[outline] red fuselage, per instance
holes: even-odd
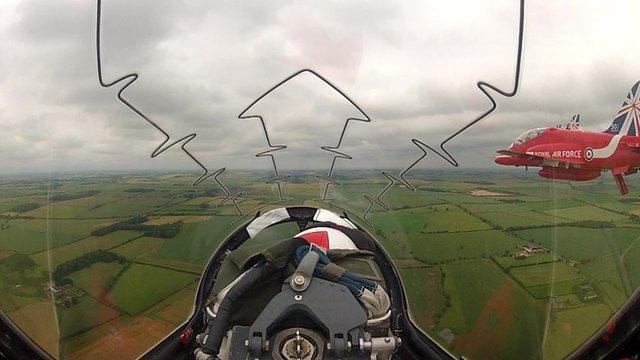
[[[615,135],[605,133],[547,128],[542,131],[540,135],[524,141],[519,144],[512,144],[508,151],[522,156],[501,155],[496,158],[495,162],[502,165],[521,166],[548,166],[557,167],[554,163],[559,161],[561,167],[568,168],[603,171],[618,169],[623,173],[640,167],[640,138],[635,136]]]
[[[640,137],[636,136],[622,135],[574,130],[567,130],[556,128],[533,129],[517,138],[509,149],[497,151],[502,155],[495,158],[495,162],[499,165],[533,167],[543,167],[538,173],[541,177],[564,180],[577,181],[588,181],[599,177],[602,171],[611,171],[621,194],[627,194],[628,190],[623,176],[637,172],[640,165]]]

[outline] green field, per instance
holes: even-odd
[[[126,257],[131,259],[135,259],[140,257],[144,257],[156,251],[164,245],[167,241],[166,239],[162,239],[146,237],[141,237],[127,243],[123,245],[113,248],[113,251]]]
[[[511,253],[524,243],[520,240],[497,230],[487,230],[483,231],[478,231],[458,233],[416,234],[411,234],[409,238],[412,252],[416,258],[423,262],[431,264],[454,260],[473,259],[488,257],[500,254]]]
[[[502,268],[507,269],[509,268],[523,266],[557,261],[559,258],[558,256],[552,253],[543,253],[530,256],[524,259],[517,259],[512,256],[506,256],[494,257],[494,259]]]
[[[545,358],[556,359],[562,358],[570,354],[569,353],[597,331],[608,319],[611,313],[607,307],[601,304],[583,307],[575,309],[561,311],[553,313],[547,326],[547,333],[545,338],[544,355]]]
[[[434,212],[425,214],[425,224],[422,229],[422,232],[427,233],[456,230],[454,231],[472,231],[487,230],[492,228],[491,226],[483,222],[477,218],[465,212],[459,208],[449,205],[440,205],[429,207],[435,211]]]
[[[634,247],[624,254],[623,263],[629,278],[631,285],[632,289],[637,289],[640,285],[640,247]]]
[[[125,265],[119,263],[114,261],[110,263],[97,263],[74,273],[69,277],[72,279],[75,286],[83,290],[93,298],[105,303],[111,304],[113,301],[106,296],[112,286],[114,285],[118,278],[125,269]]]
[[[530,210],[522,203],[503,203],[499,202],[487,203],[466,203],[466,202],[459,205],[466,209],[470,212],[476,214],[480,214],[498,212],[510,213],[517,212],[524,212]]]
[[[205,208],[199,205],[186,205],[182,201],[181,203],[164,207],[154,210],[153,214],[156,215],[213,215],[221,213],[222,211],[221,209],[217,209],[215,206],[211,207]],[[231,210],[228,215],[232,215],[235,213]]]
[[[549,226],[569,222],[569,220],[556,217],[536,211],[528,211],[509,212],[486,212],[478,215],[493,224],[505,228],[512,228],[534,226]]]
[[[605,199],[604,201],[598,202],[598,206],[605,208],[612,211],[632,213],[637,212],[640,206],[640,202],[633,202],[611,201],[611,199]]]
[[[525,288],[534,298],[539,299],[546,299],[552,296],[559,296],[566,295],[575,294],[575,289],[586,280],[582,278],[577,277],[569,280],[530,286]]]
[[[631,228],[616,228],[594,229],[570,227],[559,226],[557,227],[541,228],[521,230],[515,232],[516,235],[524,240],[538,243],[554,251],[565,258],[582,261],[603,256],[614,253],[619,253],[623,251],[640,237],[640,230]]]
[[[81,296],[78,304],[69,308],[57,307],[57,314],[60,336],[61,339],[69,338],[74,335],[77,335],[115,318],[119,315],[118,311],[101,304],[94,299],[88,296]]]
[[[200,272],[223,239],[258,212],[289,205],[310,205],[347,213],[350,219],[369,231],[385,249],[398,266],[413,319],[428,335],[452,353],[469,359],[502,358],[560,359],[600,328],[640,285],[640,222],[630,214],[640,215],[640,201],[620,196],[609,182],[569,183],[557,181],[540,181],[535,173],[505,174],[480,170],[453,172],[417,170],[413,175],[416,192],[395,185],[383,197],[391,212],[374,203],[367,223],[362,217],[370,203],[362,195],[376,196],[387,181],[378,171],[339,171],[341,186],[331,185],[327,201],[320,201],[324,183],[311,174],[282,182],[285,194],[293,200],[276,204],[275,185],[264,183],[271,173],[231,173],[224,175],[232,193],[245,193],[238,201],[245,214],[239,221],[233,205],[217,206],[224,195],[213,181],[192,187],[193,174],[163,173],[63,174],[52,177],[0,182],[0,292],[0,306],[33,334],[35,340],[67,357],[113,351],[103,340],[113,335],[137,339],[128,352],[134,358],[185,320],[191,312]],[[98,249],[124,256],[122,261],[89,263],[68,276],[74,282],[52,298],[44,290],[57,267]],[[145,225],[183,222],[176,235],[163,238],[146,236],[142,231],[117,231],[101,236],[91,236],[92,230],[138,216],[148,216]],[[245,245],[258,246],[291,237],[300,231],[296,223],[271,227]],[[39,317],[58,324],[60,341],[34,327],[34,311],[42,312]],[[541,253],[522,258],[523,246],[534,242],[543,248]],[[579,289],[582,283],[593,287],[594,299],[584,300]],[[65,296],[78,293],[77,303],[64,304]],[[640,189],[640,182],[629,176],[630,189]],[[47,299],[59,302],[45,307]],[[56,309],[57,318],[46,312]],[[494,192],[487,196],[476,190]]]
[[[394,216],[389,216],[389,213],[377,213],[372,216],[372,221],[376,227],[380,229],[389,236],[401,236],[404,234],[417,233],[425,226],[426,220],[434,211],[428,208],[413,208],[411,209],[394,210],[393,212]]]
[[[615,288],[624,294],[630,295],[631,290],[629,283],[628,273],[634,273],[631,271],[625,271],[623,262],[620,256],[616,255],[612,255],[600,258],[593,261],[584,263],[579,265],[577,268],[587,276],[599,282],[606,283],[611,287]],[[618,304],[619,307],[622,304]]]
[[[408,297],[410,300],[409,306],[416,322],[420,327],[426,331],[430,331],[432,326],[436,325],[445,310],[445,300],[442,285],[442,277],[439,268],[413,268],[411,269],[401,269],[400,273],[403,279],[403,284]]]
[[[567,199],[551,200],[536,202],[528,202],[522,205],[522,206],[532,210],[541,210],[539,211],[549,210],[569,208],[584,205],[584,203],[576,199],[572,199]]]
[[[37,209],[24,213],[25,216],[59,218],[74,218],[82,215],[108,203],[120,200],[121,197],[116,194],[110,194],[106,195],[98,194],[97,195],[70,200],[55,202],[43,206]]]
[[[546,209],[548,202],[528,202],[508,203],[486,204],[462,204],[462,206],[486,221],[494,225],[505,229],[510,228],[538,226],[551,226],[572,221],[572,220],[546,213],[540,210]],[[562,200],[560,205],[562,206]]]
[[[165,298],[196,281],[198,277],[194,275],[172,270],[145,265],[134,264],[121,275],[111,289],[108,295],[117,306],[129,315],[134,315],[154,305],[160,299]]]
[[[181,324],[192,314],[195,302],[194,297],[198,284],[195,282],[159,302],[145,311],[144,313],[151,316],[156,317],[171,324],[177,325]]]
[[[530,358],[535,358],[541,347],[544,318],[543,307],[536,302],[494,264],[488,260],[475,260],[442,265],[445,278],[445,292],[451,299],[451,306],[443,316],[439,327],[452,329],[455,334],[459,334],[453,345],[454,350],[467,354],[470,358],[481,357],[489,351],[499,357],[506,356],[516,349],[520,349],[518,354]],[[511,315],[515,313],[520,314],[518,320]],[[508,336],[508,341],[498,340]]]
[[[565,281],[579,278],[579,274],[565,263],[561,261],[557,262],[547,263],[514,268],[510,270],[511,275],[526,287],[530,287],[539,285]]]
[[[95,219],[81,220],[58,220],[34,219],[32,220],[10,222],[6,228],[0,230],[0,250],[12,250],[17,252],[30,254],[78,240],[88,235],[92,229],[103,221]]]
[[[611,310],[612,311],[616,311],[627,301],[628,297],[620,288],[614,286],[607,282],[603,282],[598,285],[601,291],[605,297],[604,300]]]
[[[205,222],[197,223],[184,224],[179,234],[175,237],[169,240],[161,247],[150,256],[154,257],[170,259],[200,264],[204,264],[210,257],[219,244],[228,236],[233,229],[232,223],[235,217],[231,216],[219,216]]]
[[[411,250],[408,239],[413,234],[419,233],[426,223],[426,217],[434,211],[426,208],[417,208],[413,209],[393,210],[394,216],[389,216],[388,213],[375,213],[371,216],[371,220],[375,227],[372,232],[376,234],[382,244],[392,257],[399,258],[412,258]]]
[[[49,260],[50,258],[52,269],[64,262],[80,256],[90,251],[98,249],[110,249],[115,247],[140,236],[138,232],[128,231],[117,231],[107,235],[99,237],[91,236],[71,243],[66,245],[39,252],[32,255],[33,260],[39,265],[45,268],[49,266]]]
[[[619,214],[590,205],[585,205],[583,206],[547,210],[545,212],[556,217],[568,219],[577,221],[588,220],[611,221],[616,221],[626,219],[627,216]]]
[[[85,217],[100,218],[100,217],[111,218],[116,214],[120,217],[125,217],[147,212],[163,206],[168,205],[175,201],[180,200],[168,197],[157,197],[135,196],[133,197],[125,198],[121,198],[115,201],[108,202],[97,208],[95,208],[82,214],[81,217]]]
[[[47,297],[40,287],[42,282],[47,280],[47,274],[43,268],[34,263],[28,256],[15,253],[0,259],[0,294],[0,308],[4,311],[8,313],[18,310],[34,303],[41,303],[47,300]]]

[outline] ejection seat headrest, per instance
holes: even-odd
[[[315,227],[301,232],[294,237],[305,239],[308,242],[317,246],[325,251],[330,250],[358,250],[358,249],[352,240],[344,233],[340,230],[328,227]]]

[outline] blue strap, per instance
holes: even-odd
[[[359,298],[365,289],[367,289],[374,292],[377,286],[378,286],[376,282],[363,278],[345,269],[345,272],[336,280],[341,284],[345,285],[351,292],[355,296]],[[310,244],[308,245],[302,245],[297,248],[294,255],[294,262],[296,267],[309,251],[315,251],[319,256],[319,260],[314,269],[314,276],[327,279],[324,273],[325,267],[332,262],[324,251]]]

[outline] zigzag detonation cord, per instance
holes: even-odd
[[[374,197],[364,194],[363,196],[370,204],[362,216],[364,220],[371,225],[367,218],[371,210],[377,204],[389,212],[390,208],[382,199],[386,192],[396,184],[403,185],[412,191],[417,189],[404,177],[428,155],[428,150],[430,150],[456,168],[460,165],[453,156],[445,149],[445,145],[460,134],[492,113],[497,108],[497,104],[489,90],[491,90],[505,97],[511,97],[515,96],[518,90],[520,79],[523,44],[524,32],[524,14],[525,0],[520,0],[519,11],[519,27],[515,75],[513,89],[510,91],[505,91],[487,82],[479,81],[476,85],[482,93],[488,98],[491,103],[491,107],[475,118],[441,142],[439,151],[419,140],[414,138],[410,141],[420,150],[421,154],[417,159],[410,164],[396,176],[386,171],[381,172],[389,181],[387,185]]]
[[[276,177],[266,182],[269,183],[276,183],[280,200],[286,201],[282,189],[281,182],[289,176],[287,175],[281,175],[278,169],[276,160],[273,154],[279,151],[286,149],[287,145],[272,145],[263,116],[259,114],[255,115],[246,115],[247,111],[262,99],[278,88],[299,75],[306,73],[312,74],[336,91],[362,114],[362,118],[351,117],[346,120],[341,133],[340,137],[336,146],[322,146],[321,149],[335,155],[332,160],[327,176],[316,176],[321,179],[327,181],[323,193],[322,200],[326,200],[328,189],[331,184],[336,185],[341,184],[332,178],[336,161],[339,157],[348,160],[353,158],[337,150],[341,145],[350,121],[370,122],[371,118],[362,110],[358,104],[354,101],[344,92],[320,74],[312,69],[302,69],[290,75],[263,93],[246,107],[238,116],[239,119],[257,119],[259,120],[268,145],[270,149],[259,153],[254,156],[259,157],[270,157],[273,168]]]
[[[102,5],[102,0],[97,0],[96,44],[97,64],[98,79],[100,84],[103,88],[108,88],[117,84],[122,83],[123,84],[117,93],[117,97],[125,106],[129,108],[163,134],[165,138],[154,150],[151,154],[152,159],[179,143],[180,147],[185,154],[203,170],[203,174],[193,182],[191,186],[196,186],[205,180],[211,177],[223,191],[226,197],[217,205],[219,206],[231,201],[239,215],[243,213],[235,200],[243,194],[239,193],[234,195],[220,182],[219,176],[225,172],[226,168],[221,168],[211,173],[185,146],[194,139],[198,134],[192,133],[181,138],[173,141],[171,135],[125,98],[123,94],[125,90],[135,82],[140,76],[136,73],[127,74],[110,82],[105,82],[103,76],[102,68],[101,45],[101,25],[102,19],[101,15]]]

